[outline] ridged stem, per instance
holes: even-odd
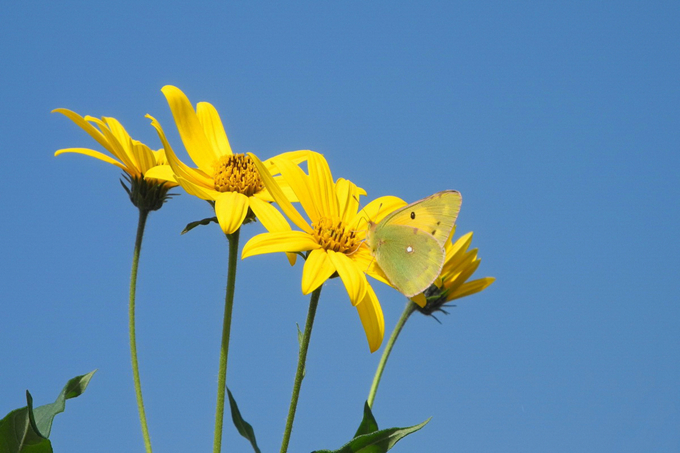
[[[140,255],[145,226],[149,214],[149,210],[139,209],[139,216],[135,246],[133,253],[129,298],[129,333],[133,378],[142,431],[146,452],[151,453],[152,451],[142,394],[141,384],[137,354],[135,320],[135,311],[136,285]]]
[[[415,311],[416,306],[413,302],[409,300],[400,318],[395,326],[391,335],[384,349],[374,377],[367,401],[368,406],[372,407],[383,372],[388,359],[396,341],[403,327],[410,316]]]
[[[288,448],[297,406],[301,385],[304,375],[306,358],[316,311],[322,287],[320,285],[311,295],[307,318],[303,336],[299,351],[297,368],[294,383],[292,395],[288,414],[280,453],[286,453]]]
[[[228,271],[222,334],[219,363],[217,397],[213,453],[221,453],[223,423],[225,402],[226,386],[227,364],[232,314],[238,256],[239,237],[240,229],[233,233],[226,236],[229,241]]]

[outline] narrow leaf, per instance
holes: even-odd
[[[218,223],[217,217],[213,217],[209,218],[206,218],[198,221],[190,222],[184,229],[180,234],[184,234],[188,232],[196,227],[200,225],[207,225],[214,222],[214,223]]]
[[[354,436],[355,438],[361,435],[368,434],[375,432],[379,430],[377,422],[373,415],[370,407],[366,400],[364,407],[364,413],[363,418],[359,427]]]
[[[298,323],[296,323],[297,331],[297,336],[300,348],[301,346],[302,348],[303,338],[304,338],[303,335],[302,331],[301,331]]]
[[[392,428],[374,432],[356,437],[342,447],[338,450],[319,450],[312,453],[384,453],[391,449],[397,442],[406,436],[420,429],[428,423],[430,419],[427,419],[424,423],[410,427],[404,428]]]
[[[227,389],[228,395],[232,418],[234,424],[239,433],[245,438],[250,441],[255,453],[260,453],[260,449],[258,448],[255,436],[254,431],[251,425],[244,420],[241,415],[236,402],[232,394],[228,388]]]

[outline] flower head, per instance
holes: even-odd
[[[166,97],[182,140],[187,151],[197,168],[192,168],[180,161],[168,143],[160,123],[148,114],[165,147],[169,165],[155,169],[153,175],[159,178],[177,182],[190,194],[213,203],[218,221],[225,234],[230,234],[238,230],[247,218],[257,217],[269,231],[290,228],[280,213],[270,203],[272,199],[249,155],[233,153],[217,110],[211,104],[204,102],[198,103],[195,111],[184,92],[173,86],[166,86],[161,90]],[[298,163],[306,159],[308,151],[296,151],[281,154]],[[269,161],[265,161],[269,170],[276,171]]]
[[[55,152],[55,156],[65,153],[78,153],[87,155],[119,167],[126,173],[126,178],[131,187],[123,186],[128,193],[133,204],[141,209],[145,209],[150,211],[159,209],[168,197],[167,193],[169,189],[176,186],[176,182],[161,180],[148,176],[150,170],[167,164],[165,153],[163,149],[155,151],[139,141],[132,139],[125,129],[116,119],[104,117],[101,120],[90,116],[83,117],[67,109],[60,108],[52,111],[65,115],[89,134],[114,157],[109,156],[96,150],[84,148],[71,148],[61,149]]]
[[[481,261],[477,256],[477,249],[467,250],[471,243],[473,233],[469,232],[458,239],[454,244],[450,237],[445,246],[446,254],[445,262],[440,275],[429,288],[422,293],[410,299],[418,305],[417,310],[426,315],[433,315],[434,312],[439,311],[446,313],[442,308],[447,302],[483,291],[495,281],[495,277],[486,277],[479,279],[467,281],[477,269]],[[455,231],[455,226],[451,234],[451,238]]]
[[[379,348],[384,334],[384,318],[378,299],[367,279],[366,274],[389,284],[385,276],[375,264],[369,249],[364,243],[368,219],[378,221],[388,213],[406,204],[402,199],[389,196],[376,199],[359,212],[359,196],[366,192],[348,180],[342,179],[334,181],[327,163],[322,155],[310,152],[308,160],[308,175],[297,165],[284,157],[271,159],[271,164],[276,167],[299,200],[308,218],[309,222],[295,209],[275,180],[270,175],[266,165],[251,155],[265,185],[288,218],[302,231],[273,231],[255,236],[245,245],[242,254],[243,258],[259,254],[279,252],[308,252],[302,275],[302,292],[309,295],[329,278],[336,275],[340,277],[348,293],[351,303],[356,307],[366,334],[371,353]]]

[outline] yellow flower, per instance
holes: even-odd
[[[372,353],[381,346],[384,333],[384,318],[378,299],[367,279],[365,273],[386,283],[387,279],[375,264],[368,248],[364,242],[367,229],[367,220],[379,221],[388,213],[406,204],[402,199],[389,196],[376,199],[359,212],[359,195],[365,195],[365,191],[349,181],[341,178],[334,182],[328,164],[321,154],[310,152],[308,162],[309,175],[305,173],[298,165],[284,158],[273,158],[272,163],[280,172],[299,200],[310,221],[310,223],[295,209],[263,163],[251,154],[265,185],[288,218],[303,231],[273,231],[255,236],[245,245],[242,254],[243,258],[259,254],[279,252],[308,252],[303,270],[301,286],[303,294],[309,294],[337,273],[346,288],[351,302],[357,308]]]
[[[467,281],[477,269],[481,261],[477,256],[477,249],[467,250],[471,243],[473,233],[469,232],[458,239],[455,243],[450,242],[455,230],[455,226],[445,246],[446,254],[445,262],[439,277],[435,281],[427,290],[410,299],[419,305],[418,310],[427,315],[431,315],[436,311],[444,311],[441,307],[449,301],[471,295],[480,292],[488,287],[496,280],[492,277],[486,277],[471,281]]]
[[[84,130],[116,158],[111,157],[101,152],[86,148],[67,148],[56,151],[55,156],[65,153],[78,153],[87,155],[119,167],[129,176],[130,188],[124,186],[135,206],[151,210],[159,209],[167,198],[167,191],[178,184],[171,181],[161,180],[148,176],[150,170],[167,164],[165,153],[163,149],[155,151],[139,141],[132,139],[125,129],[116,119],[104,117],[100,120],[90,116],[83,117],[67,109],[60,108],[52,111],[63,114]]]
[[[152,174],[156,177],[177,182],[190,194],[213,203],[218,222],[225,234],[231,234],[240,228],[246,218],[255,215],[267,229],[277,231],[290,228],[281,214],[270,203],[272,199],[253,164],[252,159],[246,155],[233,153],[217,110],[211,104],[204,102],[198,103],[195,111],[184,92],[173,86],[165,86],[161,90],[166,97],[182,140],[189,155],[198,168],[191,168],[179,160],[168,143],[162,128],[156,119],[148,115],[157,131],[166,150],[169,166],[155,168]],[[280,155],[298,163],[306,160],[308,151],[294,151]],[[270,171],[277,171],[267,160],[266,162]],[[286,192],[291,193],[289,188],[285,188]]]

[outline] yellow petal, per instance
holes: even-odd
[[[64,115],[75,123],[84,130],[108,151],[113,153],[110,145],[102,133],[96,128],[89,123],[82,117],[74,112],[63,108],[53,109],[52,113],[60,113]]]
[[[280,154],[274,157],[279,157],[284,158],[296,164],[299,164],[307,160],[309,155],[313,151],[307,150],[300,150],[296,151],[285,152]],[[270,171],[271,175],[275,175],[279,173],[271,159],[268,159],[262,162]]]
[[[443,268],[439,275],[448,275],[460,272],[460,270],[474,261],[477,257],[477,249],[473,249],[468,251],[461,249],[455,254],[451,256],[447,256]]]
[[[357,212],[359,207],[359,197],[361,194],[356,185],[350,181],[342,178],[339,178],[336,184],[336,193],[339,205],[339,214],[343,221],[349,225],[350,223]]]
[[[159,165],[149,169],[144,175],[145,179],[155,179],[163,181],[169,181],[176,182],[175,176],[170,165]]]
[[[298,255],[295,253],[286,252],[286,255],[290,265],[293,266],[297,263],[296,262]]]
[[[468,249],[471,243],[473,232],[469,232],[462,236],[453,244],[448,240],[445,245],[446,253],[446,261],[450,260],[453,256]]]
[[[204,130],[206,136],[211,143],[213,148],[218,156],[231,155],[232,151],[222,122],[216,109],[210,103],[204,102],[199,102],[197,106],[197,116]]]
[[[377,264],[364,242],[357,251],[348,256],[355,262],[355,266],[359,269],[363,270],[363,272],[391,287],[391,284],[382,270]]]
[[[148,170],[156,165],[156,161],[155,156],[152,150],[146,145],[136,140],[133,140],[132,152],[136,159],[138,163],[138,167],[140,171],[144,174]]]
[[[221,193],[214,191],[209,191],[198,185],[197,185],[190,181],[175,174],[175,177],[177,181],[188,194],[195,196],[204,200],[212,201],[216,199]]]
[[[297,197],[294,193],[290,187],[283,178],[279,176],[276,176],[272,179],[276,182],[283,193],[286,199],[292,203],[298,202]],[[275,202],[275,200],[266,188],[252,195],[264,201]]]
[[[446,242],[446,247],[450,246],[451,244],[452,239],[455,233],[457,225],[454,224],[453,228],[452,228],[448,238]],[[472,231],[468,234],[472,235]]]
[[[273,161],[283,177],[296,195],[300,203],[310,219],[312,223],[316,222],[322,215],[321,207],[317,202],[317,197],[314,196],[313,189],[310,185],[309,180],[309,176],[305,174],[300,167],[292,162],[285,159],[273,158]]]
[[[422,308],[424,308],[427,302],[426,298],[423,292],[419,294],[410,298],[411,300]]]
[[[364,273],[355,264],[349,257],[341,253],[337,253],[331,250],[327,250],[328,255],[331,262],[337,271],[348,293],[351,303],[356,306],[366,296],[366,287],[369,286]]]
[[[249,198],[250,207],[260,221],[267,230],[271,232],[285,231],[289,231],[291,230],[290,226],[283,215],[270,203],[254,196]],[[295,265],[297,258],[297,253],[286,252],[287,258],[291,266]]]
[[[453,280],[459,280],[461,283],[467,279],[477,268],[482,260],[477,259],[477,248],[463,253],[459,253],[450,260],[446,262],[442,271],[441,274],[446,280],[448,285]]]
[[[290,226],[283,215],[271,204],[256,197],[252,197],[249,199],[250,207],[258,219],[269,232],[287,231],[291,230]]]
[[[447,301],[448,301],[468,296],[475,293],[480,292],[485,289],[492,284],[496,279],[492,277],[486,277],[468,282],[467,282],[462,285],[454,292],[447,295]]]
[[[310,188],[315,199],[315,206],[320,206],[324,217],[335,218],[339,217],[339,212],[338,199],[335,190],[335,184],[330,169],[326,160],[320,153],[310,153],[308,161]]]
[[[296,225],[304,231],[311,234],[313,230],[293,206],[291,202],[286,198],[283,192],[264,165],[255,154],[251,153],[247,153],[252,159],[267,189],[287,217]]]
[[[381,345],[384,335],[384,318],[382,310],[376,295],[370,285],[367,285],[366,295],[356,306],[356,308],[365,331],[371,353],[375,352]]]
[[[124,153],[127,158],[134,167],[138,169],[141,174],[145,170],[137,158],[133,151],[133,142],[131,137],[127,132],[119,121],[114,118],[107,117],[103,117],[103,126],[101,122],[100,125],[105,136],[107,136],[114,147],[119,149],[118,153]],[[109,132],[111,136],[108,135]]]
[[[109,147],[106,148],[125,165],[129,169],[134,169],[137,174],[141,174],[139,167],[136,161],[129,150],[131,143],[131,139],[125,131],[122,135],[117,131],[118,135],[110,130],[109,126],[106,122],[90,116],[86,116],[85,119],[98,125],[101,132],[109,143]],[[112,124],[116,124],[121,125],[115,119],[109,118]],[[124,142],[119,141],[119,135]]]
[[[213,163],[219,158],[205,134],[202,126],[190,102],[184,93],[174,86],[166,85],[161,90],[165,96],[173,115],[176,124],[182,140],[188,153],[195,164],[204,172],[211,175]]]
[[[214,189],[214,181],[199,170],[187,166],[177,157],[169,143],[159,122],[153,117],[147,114],[146,117],[151,119],[151,124],[156,130],[162,143],[163,143],[165,155],[172,170],[176,174],[178,178],[182,178],[206,189]]]
[[[55,152],[55,156],[65,153],[75,153],[87,155],[103,161],[110,164],[114,165],[129,173],[130,173],[123,164],[110,157],[109,156],[97,151],[84,148],[67,148],[65,149],[61,149]]]
[[[231,234],[240,228],[247,214],[249,206],[249,201],[247,196],[237,192],[223,192],[215,201],[215,212],[219,223],[222,229],[225,234]]]
[[[367,229],[368,221],[375,223],[379,222],[387,215],[395,210],[407,205],[406,202],[397,197],[391,196],[383,196],[372,201],[356,214],[349,225],[354,225],[356,229]]]
[[[269,232],[287,231],[291,230],[290,226],[283,215],[273,206],[269,202],[261,200],[260,198],[254,196],[249,199],[250,207],[263,225]],[[289,262],[292,267],[296,263],[297,257],[297,253],[286,253]]]
[[[286,198],[288,200],[292,203],[299,202],[297,196],[286,180],[281,176],[274,176],[274,181],[276,181]]]
[[[293,252],[314,250],[320,247],[318,243],[314,240],[312,236],[306,233],[298,231],[290,231],[286,232],[263,233],[251,238],[244,246],[242,253],[242,258],[246,258],[252,256],[261,254],[281,252]]]
[[[336,270],[329,258],[325,250],[321,249],[317,249],[311,251],[304,265],[301,285],[303,294],[307,295],[316,289],[328,279]]]

